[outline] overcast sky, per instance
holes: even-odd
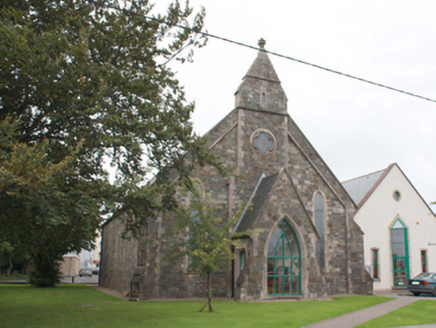
[[[431,98],[436,100],[436,1],[367,0],[363,1],[225,0],[190,0],[191,6],[206,8],[206,26],[209,33],[256,46],[261,36],[267,41],[265,49]],[[383,169],[395,161],[427,202],[436,201],[436,103],[427,101],[377,87],[284,59],[269,55],[288,98],[288,112],[339,180],[343,181]],[[185,86],[188,100],[196,102],[196,110],[193,118],[195,130],[203,135],[234,108],[234,93],[257,55],[257,51],[210,38],[207,46],[195,51],[194,62],[177,68],[179,81]]]

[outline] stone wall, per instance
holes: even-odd
[[[78,256],[74,256],[66,255],[67,256],[63,256],[63,261],[60,261],[60,271],[62,276],[65,277],[74,277],[79,275],[80,265],[80,259]]]
[[[359,226],[353,221],[351,224],[351,233],[350,248],[351,257],[350,261],[351,263],[351,278],[352,288],[351,292],[354,294],[363,295],[373,295],[373,280],[369,273],[365,269],[363,264],[364,262],[364,243],[363,234]]]
[[[133,238],[129,240],[121,238],[124,230],[124,224],[119,220],[112,220],[103,226],[102,238],[101,261],[99,283],[101,286],[122,292],[130,292],[130,281],[138,264],[138,249],[139,241]]]
[[[170,238],[165,237],[165,233],[169,231],[175,224],[175,216],[169,216],[159,220],[155,223],[149,224],[146,235],[151,240],[147,244],[145,252],[146,256],[145,261],[145,269],[142,277],[140,289],[140,297],[147,299],[177,299],[197,297],[205,297],[206,293],[206,279],[190,266],[190,262],[188,256],[183,257],[167,261],[166,257],[174,252],[174,244],[176,244],[178,238],[188,238],[188,232],[182,236],[174,236]],[[225,271],[221,271],[213,276],[214,295],[218,297],[225,297],[227,284],[226,280]]]

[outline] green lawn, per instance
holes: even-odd
[[[167,301],[145,302],[127,302],[108,295],[83,285],[61,285],[55,288],[44,288],[38,289],[23,285],[0,285],[0,317],[1,327],[153,327],[264,327],[268,326],[281,327],[298,327],[330,318],[387,301],[392,298],[370,296],[338,297],[331,301],[306,301],[284,302],[254,303],[242,303],[226,301],[214,301],[214,313],[198,313],[199,308],[203,305],[203,301]]]
[[[364,324],[358,326],[359,328],[364,327],[378,327],[411,326],[415,326],[427,324],[436,324],[436,301],[432,300],[421,300],[407,306],[375,319]]]

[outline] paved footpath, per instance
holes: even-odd
[[[334,318],[312,324],[304,327],[309,328],[351,328],[386,314],[422,299],[431,300],[435,300],[435,297],[416,297],[403,291],[401,294],[389,293],[378,293],[377,296],[395,297],[396,299],[386,302],[364,309],[350,313]],[[432,325],[418,326],[421,328],[428,327],[432,327],[436,328],[436,324]]]

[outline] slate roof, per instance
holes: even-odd
[[[410,185],[415,191],[417,195],[421,198],[422,202],[426,205],[432,215],[436,216],[436,215],[417,190],[408,178],[397,164],[394,163],[389,165],[386,169],[343,182],[342,183],[343,186],[349,194],[356,204],[358,204],[358,208],[360,208],[364,205],[366,201],[380,184],[394,166],[396,166]]]
[[[386,170],[387,169],[375,172],[356,178],[343,182],[341,183],[356,204],[360,207],[359,204],[365,197],[369,192],[372,192],[372,187],[375,186],[377,182]]]
[[[280,173],[277,173],[268,177],[261,177],[251,197],[250,202],[242,215],[235,228],[234,232],[239,233],[253,228],[253,224],[261,213],[264,206],[267,202],[270,194]]]

